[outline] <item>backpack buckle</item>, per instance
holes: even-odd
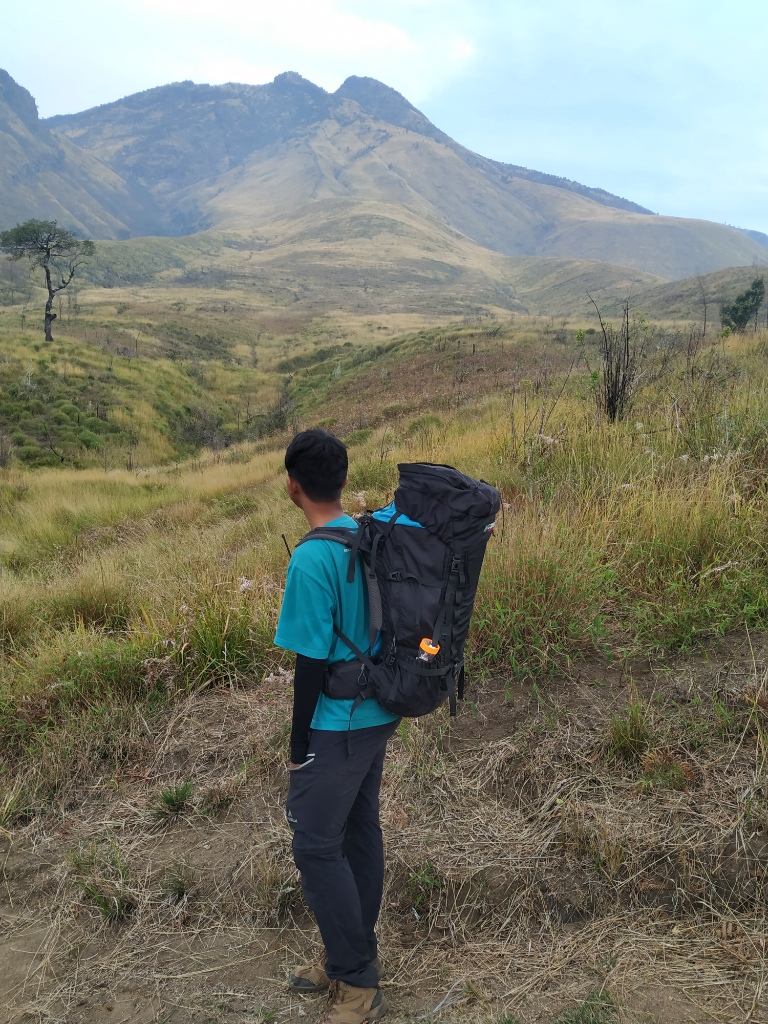
[[[388,581],[392,581],[401,582],[403,578],[402,572],[403,571],[399,570],[388,573],[386,577]]]

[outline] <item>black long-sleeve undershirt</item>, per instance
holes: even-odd
[[[298,654],[296,660],[294,682],[294,697],[290,743],[290,758],[292,763],[301,765],[306,759],[308,750],[310,725],[321,690],[327,664],[326,659],[314,659]]]

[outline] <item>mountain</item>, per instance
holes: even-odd
[[[741,228],[734,229],[737,230],[745,234],[753,240],[763,247],[768,248],[768,234],[756,230]]]
[[[716,330],[720,330],[720,306],[732,302],[736,295],[748,288],[756,277],[766,277],[764,268],[750,266],[728,268],[695,277],[657,284],[650,287],[635,289],[633,297],[633,306],[646,315],[658,320],[685,320],[701,323],[704,317],[704,300],[706,300],[708,324]],[[604,303],[606,315],[617,315],[620,306]],[[765,307],[760,317],[761,324],[765,322]]]
[[[3,102],[10,112],[7,132],[16,147],[3,161],[4,200],[2,226],[33,216],[54,216],[102,239],[155,233],[180,236],[208,230],[236,235],[253,249],[290,245],[337,248],[350,238],[370,238],[372,264],[386,260],[379,243],[384,235],[391,254],[403,236],[411,236],[411,249],[454,253],[449,262],[461,261],[461,240],[507,256],[554,257],[606,262],[668,279],[767,260],[765,249],[742,231],[705,221],[656,216],[638,205],[597,188],[479,156],[448,137],[396,91],[371,78],[350,77],[332,94],[289,71],[266,85],[173,83],[76,114],[38,120],[31,95],[4,76]],[[41,146],[52,169],[42,169]]]
[[[39,120],[36,104],[31,94],[0,68],[0,224],[4,229],[31,218],[53,219],[92,238],[127,238],[133,235],[154,233],[162,230],[162,212],[151,195],[136,182],[127,183],[121,175],[64,135],[52,131]]]

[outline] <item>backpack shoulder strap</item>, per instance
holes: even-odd
[[[323,526],[312,529],[297,542],[296,547],[308,541],[316,539],[323,540],[328,540],[341,543],[350,548],[354,543],[358,531],[354,531],[348,527],[341,526],[337,527]]]
[[[350,549],[350,559],[346,578],[347,582],[354,582],[357,557],[361,541],[366,530],[366,522],[362,519],[356,532],[347,527],[318,527],[309,532],[297,543],[296,547],[310,540],[326,540],[340,543]],[[365,573],[369,599],[369,642],[371,649],[375,643],[382,625],[382,602],[374,564],[371,571]],[[349,647],[346,638],[341,638]]]
[[[315,540],[325,540],[340,543],[351,551],[350,560],[347,573],[347,582],[354,582],[356,560],[362,537],[363,530],[362,526],[354,531],[347,527],[334,527],[325,526],[315,528],[309,532],[297,543],[296,547],[308,541]]]

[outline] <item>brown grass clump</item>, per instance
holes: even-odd
[[[667,749],[661,750],[647,751],[641,755],[642,776],[638,782],[638,789],[642,792],[657,788],[664,788],[685,791],[695,780],[695,772],[692,765]]]

